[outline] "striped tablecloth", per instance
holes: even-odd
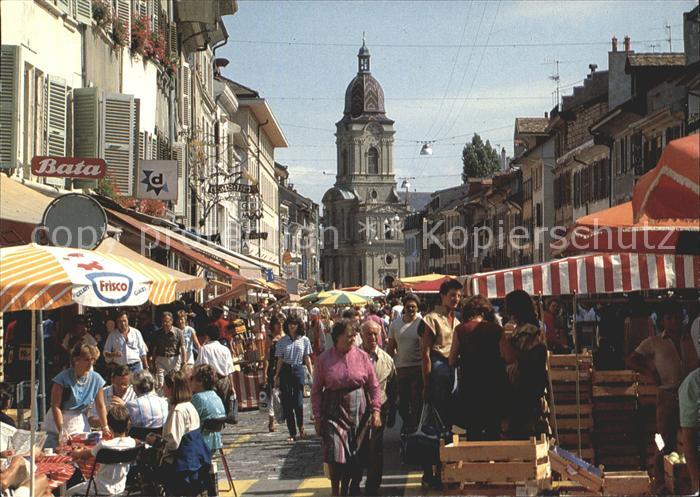
[[[62,455],[42,456],[36,458],[36,475],[44,474],[48,477],[50,489],[54,490],[67,482],[73,475],[76,469],[70,456]]]
[[[261,370],[254,372],[234,372],[234,386],[236,393],[240,410],[250,410],[258,408],[258,400],[261,387],[265,382],[265,373]]]

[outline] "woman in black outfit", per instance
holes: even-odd
[[[530,296],[524,290],[516,290],[506,295],[505,306],[506,312],[515,326],[514,330],[501,341],[503,356],[507,364],[507,373],[511,389],[510,401],[509,439],[527,439],[532,436],[538,437],[542,434],[550,435],[551,431],[548,420],[549,410],[546,398],[548,381],[546,368],[547,358],[547,349],[545,337],[536,314],[534,304]]]
[[[456,410],[461,418],[455,423],[466,429],[468,441],[500,440],[501,422],[504,416],[504,400],[507,396],[508,385],[504,362],[501,356],[499,345],[503,335],[503,329],[496,323],[493,309],[489,301],[481,296],[477,295],[465,299],[462,306],[462,323],[455,329],[449,359],[450,368],[459,367],[459,391],[458,396],[460,408]]]
[[[266,372],[268,397],[269,399],[269,419],[268,428],[270,432],[275,432],[275,422],[272,389],[274,386],[274,380],[276,373],[277,360],[275,355],[276,353],[276,346],[279,340],[284,336],[283,325],[284,321],[282,316],[273,315],[268,324],[269,331],[267,338],[268,342],[267,346],[268,350]]]

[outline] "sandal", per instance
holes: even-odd
[[[302,439],[306,438],[305,431],[303,427],[301,428],[299,428],[299,434],[298,438],[301,439]]]

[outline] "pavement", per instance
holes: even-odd
[[[310,420],[310,404],[306,398],[304,413],[307,438],[294,442],[286,441],[289,435],[285,424],[277,424],[277,430],[271,434],[268,430],[268,417],[256,411],[241,412],[238,425],[228,425],[222,434],[226,459],[233,476],[238,496],[278,496],[311,497],[330,496],[330,480],[324,477],[320,441],[314,432],[313,424]],[[420,486],[421,470],[400,464],[400,417],[395,427],[385,431],[384,466],[384,478],[380,495],[412,496],[428,495]],[[225,491],[228,486],[222,464],[218,462],[220,496],[234,496],[233,491]]]

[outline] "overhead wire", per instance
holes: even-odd
[[[486,50],[484,49],[481,54],[478,64],[467,93],[467,97],[470,95],[473,88],[483,61]],[[450,126],[444,134],[449,134],[452,130],[459,119],[463,111],[465,106],[469,101],[468,99],[463,100],[459,110],[456,114]],[[488,45],[501,6],[501,0],[499,0],[486,38],[486,42]]]
[[[431,124],[426,134],[427,137],[431,136],[432,131],[442,113],[452,81],[458,62],[462,48],[463,47],[459,47],[455,55],[449,77],[440,103],[440,107],[438,111],[434,116]],[[470,0],[465,16],[464,23],[460,39],[460,45],[464,40],[467,27],[469,23],[469,15],[473,4],[473,0]]]
[[[463,71],[462,76],[460,80],[459,87],[459,93],[461,93],[464,82],[474,54],[475,50],[472,48],[469,53],[469,57]],[[487,8],[488,4],[484,1],[484,6],[481,17],[478,24],[477,29],[475,32],[474,41],[478,39],[481,29]],[[444,128],[446,123],[449,122],[451,116],[454,108],[452,106],[448,111],[441,126],[435,134],[439,137]]]

